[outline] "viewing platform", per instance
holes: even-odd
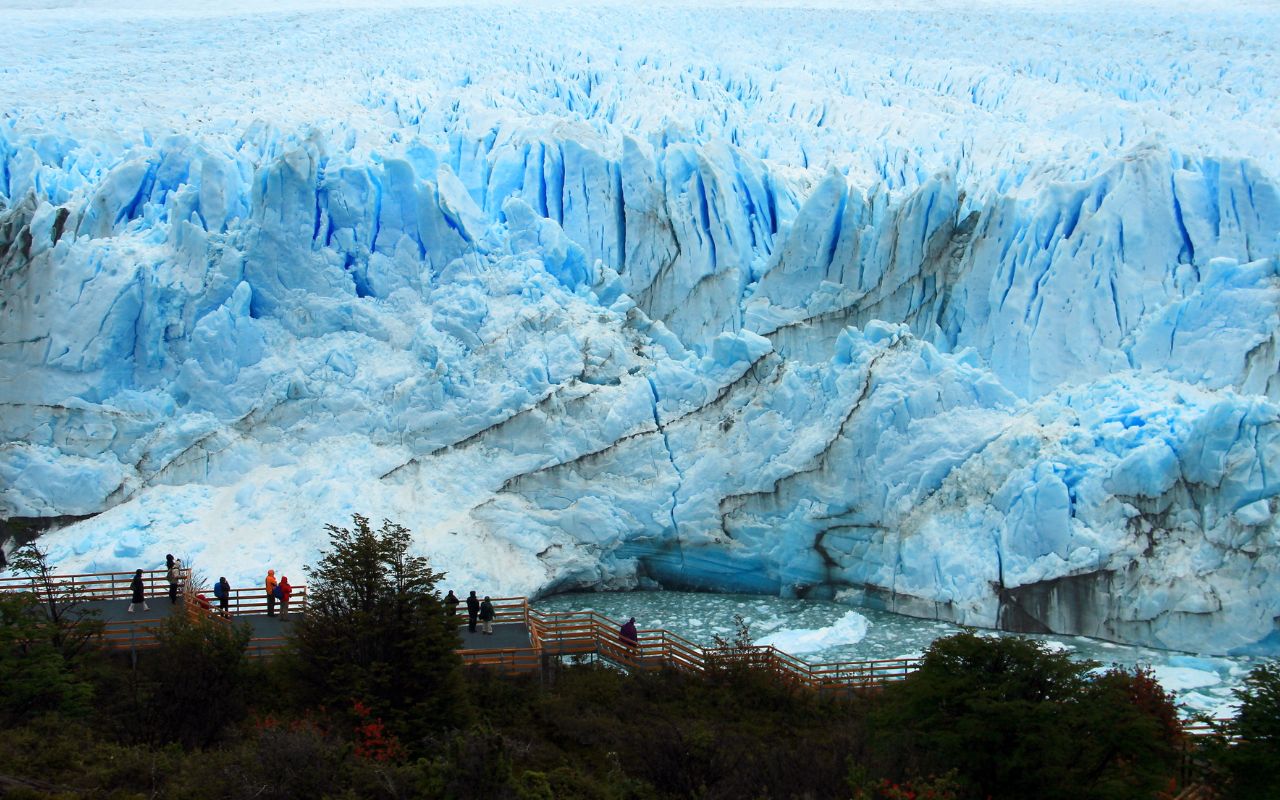
[[[622,643],[619,636],[621,624],[596,612],[545,612],[532,607],[526,597],[492,598],[495,615],[492,634],[469,630],[465,611],[457,614],[461,646],[457,651],[466,665],[512,672],[538,672],[551,660],[567,657],[594,658],[631,672],[670,669],[700,673],[740,664],[769,670],[792,683],[823,691],[864,689],[903,679],[918,667],[917,659],[901,659],[813,664],[769,646],[707,648],[664,629],[639,630],[635,646]],[[307,587],[294,585],[286,617],[277,601],[275,615],[269,615],[265,587],[232,588],[225,617],[211,591],[193,585],[191,569],[184,567],[176,602],[170,602],[168,581],[164,569],[142,572],[148,609],[129,613],[133,572],[51,575],[45,580],[27,577],[0,577],[0,591],[30,591],[46,603],[53,601],[93,616],[102,626],[100,638],[104,647],[136,653],[159,646],[155,630],[176,613],[250,625],[249,654],[263,657],[285,646],[294,621],[307,613]]]
[[[594,611],[546,612],[533,607],[526,597],[494,598],[493,634],[469,630],[466,612],[455,614],[461,645],[456,651],[467,667],[494,669],[511,673],[540,673],[554,660],[568,658],[595,659],[630,672],[671,669],[700,675],[742,666],[770,671],[787,683],[825,693],[872,690],[906,678],[920,667],[920,660],[912,658],[812,663],[768,645],[704,647],[665,629],[638,630],[634,646],[620,639],[621,623]],[[51,601],[101,622],[100,643],[108,649],[127,652],[136,660],[139,653],[159,646],[156,630],[174,614],[250,625],[249,656],[266,657],[286,646],[293,624],[308,612],[307,586],[293,586],[287,616],[280,613],[280,602],[269,616],[264,586],[231,590],[226,617],[221,614],[216,599],[193,585],[191,569],[185,567],[176,602],[171,602],[165,570],[142,572],[148,610],[129,613],[133,572],[51,575],[47,578],[0,577],[0,592],[33,592],[46,606]],[[1194,735],[1210,733],[1212,727],[1202,720],[1184,720],[1184,731]]]

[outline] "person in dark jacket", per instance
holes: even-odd
[[[638,647],[638,634],[634,616],[620,627],[619,639],[622,645],[633,651]]]
[[[468,615],[468,631],[474,633],[476,630],[476,625],[480,607],[480,603],[473,589],[466,600]]]
[[[166,576],[169,586],[169,595],[171,604],[176,604],[179,585],[181,581],[181,562],[171,554],[166,554]]]
[[[451,589],[447,594],[443,601],[446,611],[447,616],[446,618],[450,625],[454,624],[456,620],[457,609],[460,602]]]
[[[228,581],[225,577],[220,577],[213,590],[216,598],[218,599],[220,612],[224,617],[230,617],[229,608],[230,592],[231,588]]]
[[[495,612],[489,596],[486,596],[480,606],[479,616],[482,623],[482,634],[491,635],[493,631],[492,626],[492,622],[495,616]]]
[[[132,593],[131,601],[127,612],[134,613],[136,605],[141,604],[144,611],[150,610],[145,599],[145,588],[143,578],[143,570],[137,569],[130,585]]]

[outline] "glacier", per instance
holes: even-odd
[[[324,543],[323,526],[357,512],[406,524],[438,567],[492,595],[659,586],[828,599],[965,624],[1215,653],[1280,654],[1280,71],[1273,49],[1280,13],[1262,3],[1113,5],[1082,0],[1048,11],[1018,0],[904,5],[868,0],[790,7],[784,2],[634,9],[602,4],[467,7],[354,0],[258,7],[76,1],[6,6],[0,129],[0,518],[65,522],[42,536],[59,565],[80,570],[135,569],[171,552],[238,585],[254,584],[267,566],[298,573]]]

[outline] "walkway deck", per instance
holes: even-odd
[[[459,652],[504,649],[518,649],[531,648],[533,645],[528,626],[522,622],[494,624],[492,635],[485,635],[479,629],[474,633],[469,632],[466,624],[459,626],[459,633],[462,639],[462,645]]]

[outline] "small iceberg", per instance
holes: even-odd
[[[787,629],[776,631],[756,641],[757,645],[771,645],[789,654],[801,654],[817,652],[836,647],[855,644],[863,640],[867,634],[869,623],[867,619],[856,611],[849,611],[832,625],[817,629]]]

